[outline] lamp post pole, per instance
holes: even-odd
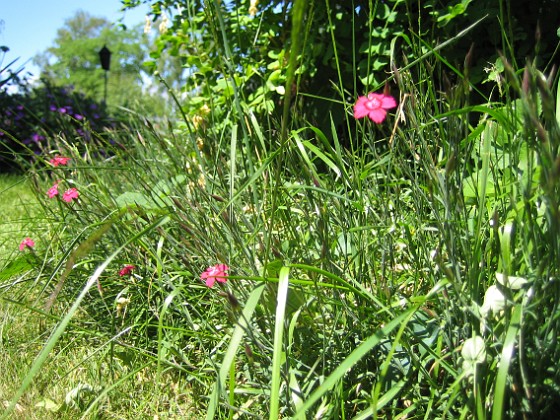
[[[104,45],[102,49],[99,51],[99,55],[101,63],[102,68],[105,72],[104,77],[104,101],[106,104],[107,96],[107,84],[108,72],[110,68],[110,65],[111,51]]]

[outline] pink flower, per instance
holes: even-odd
[[[60,165],[66,165],[70,159],[71,158],[65,157],[56,156],[49,161],[54,167],[56,167]]]
[[[20,243],[19,248],[20,251],[24,251],[27,248],[33,248],[35,245],[35,243],[31,238],[27,237]]]
[[[125,265],[119,272],[119,276],[123,277],[124,276],[130,275],[132,272],[136,267],[133,265]]]
[[[205,272],[201,273],[200,278],[205,282],[206,286],[211,288],[214,284],[216,280],[217,281],[224,284],[227,280],[228,274],[225,272],[229,270],[229,268],[226,264],[218,264],[207,268]]]
[[[49,198],[53,198],[57,195],[59,194],[58,187],[58,183],[61,181],[57,181],[47,192]]]
[[[359,119],[367,116],[376,123],[380,123],[383,122],[386,116],[387,112],[386,110],[394,108],[397,106],[395,99],[389,95],[373,93],[369,93],[368,95],[359,97],[354,107],[354,118]]]
[[[77,189],[75,188],[71,188],[64,192],[63,197],[62,197],[64,201],[70,203],[73,199],[77,199],[79,197],[79,193]]]

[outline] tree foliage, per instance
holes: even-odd
[[[337,125],[343,121],[346,110],[341,102],[354,100],[357,95],[383,88],[386,82],[395,76],[395,70],[404,67],[422,57],[435,65],[433,77],[443,91],[455,85],[476,87],[462,90],[465,98],[477,91],[473,100],[478,101],[489,95],[485,69],[497,62],[500,49],[515,62],[537,54],[548,64],[552,62],[557,41],[539,38],[537,28],[547,32],[556,31],[554,20],[558,13],[549,0],[541,0],[528,5],[520,1],[506,2],[491,0],[478,1],[476,7],[472,0],[445,2],[430,0],[419,2],[396,0],[373,2],[366,0],[308,0],[306,9],[304,37],[297,82],[291,89],[300,94],[294,105],[305,119],[324,128],[329,128],[331,116]],[[284,98],[287,66],[290,52],[291,11],[293,2],[284,0],[238,1],[121,0],[124,8],[133,8],[143,3],[151,6],[152,21],[159,24],[160,34],[156,42],[157,48],[151,55],[156,62],[164,52],[180,58],[189,75],[184,88],[191,98],[183,107],[189,112],[199,115],[202,104],[211,100],[211,105],[231,110],[227,105],[235,94],[240,94],[245,105],[262,118],[277,115]],[[477,22],[475,29],[456,38],[461,31]],[[510,42],[497,35],[511,31]],[[442,43],[455,37],[455,41],[440,48]],[[449,64],[445,69],[440,66],[442,62]],[[437,60],[434,51],[444,60]]]
[[[107,103],[115,105],[130,106],[133,99],[141,98],[143,94],[142,87],[143,79],[146,75],[142,65],[148,54],[148,40],[143,34],[140,26],[121,31],[107,19],[93,16],[83,11],[78,11],[74,16],[65,21],[64,26],[58,30],[53,46],[35,59],[41,70],[41,76],[60,86],[70,86],[90,97],[102,100],[104,93],[104,70],[100,67],[99,51],[105,44],[112,52],[110,70],[108,74],[108,94]]]

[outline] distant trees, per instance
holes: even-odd
[[[140,26],[127,30],[122,30],[104,18],[94,17],[81,10],[59,29],[53,46],[35,60],[40,69],[40,81],[31,83],[27,79],[18,77],[19,68],[14,69],[13,63],[3,64],[3,58],[9,47],[0,47],[0,168],[0,172],[17,169],[22,159],[29,160],[49,152],[52,148],[54,138],[60,138],[79,147],[86,145],[90,148],[102,147],[107,130],[127,123],[129,117],[115,106],[133,108],[149,118],[164,115],[168,102],[150,82],[149,70],[142,65],[149,55],[149,40]],[[110,73],[108,79],[107,104],[103,103],[104,95],[104,71],[100,66],[99,51],[106,44],[112,52]]]
[[[143,63],[149,55],[148,40],[139,26],[125,30],[121,30],[105,18],[92,16],[85,11],[78,11],[75,15],[67,20],[62,28],[58,30],[53,46],[34,60],[41,70],[41,78],[59,86],[73,86],[75,90],[99,101],[103,100],[104,88],[104,76],[100,64],[98,52],[105,44],[112,51],[111,68],[108,80],[108,103],[114,105],[130,106],[132,102],[144,97],[142,84],[147,75],[143,67]]]

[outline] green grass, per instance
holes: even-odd
[[[37,375],[20,400],[10,418],[31,419],[46,419],[75,418],[111,383],[124,377],[123,386],[101,397],[94,415],[110,418],[152,417],[157,414],[161,418],[198,418],[191,396],[190,385],[184,376],[163,372],[158,383],[154,383],[155,363],[148,358],[132,357],[124,351],[116,352],[107,342],[111,339],[89,328],[91,322],[86,315],[77,313],[75,322],[66,329],[63,343],[54,346],[45,362],[44,367]],[[0,403],[5,409],[35,360],[49,341],[50,330],[59,322],[59,317],[45,314],[37,277],[26,270],[13,278],[2,278],[0,298],[0,363],[2,370],[0,381]],[[3,223],[0,227],[0,236],[2,240],[2,265],[9,267],[8,262],[20,257],[19,242],[26,236],[34,237],[38,249],[37,254],[41,253],[42,242],[52,228],[27,178],[23,176],[3,175],[0,179],[0,211]],[[33,259],[30,266],[46,270],[42,262]]]
[[[28,236],[34,236],[35,232],[43,230],[41,223],[41,209],[38,201],[30,186],[28,178],[20,175],[13,175],[5,174],[0,176],[0,195],[1,199],[0,206],[0,266],[4,265],[14,257],[18,251],[19,242]]]
[[[116,417],[271,418],[544,418],[558,413],[558,322],[560,248],[558,152],[560,148],[558,81],[542,82],[544,75],[532,65],[516,70],[506,61],[501,88],[509,94],[476,106],[468,106],[467,89],[457,90],[452,98],[442,95],[431,74],[452,67],[421,41],[410,41],[421,59],[401,68],[395,82],[401,94],[398,121],[392,115],[383,126],[353,119],[350,106],[346,109],[347,141],[343,146],[338,130],[321,131],[293,112],[289,124],[254,117],[241,95],[231,96],[227,118],[216,108],[205,118],[222,123],[197,133],[188,117],[163,129],[132,115],[129,128],[111,132],[117,148],[99,138],[84,152],[60,137],[51,139],[60,154],[71,158],[69,165],[53,169],[41,158],[27,168],[40,208],[17,224],[17,236],[37,234],[36,252],[18,254],[24,268],[4,281],[2,292],[2,351],[8,379],[0,383],[0,394],[20,416]],[[228,281],[208,289],[198,276],[208,267],[220,263],[230,266]],[[62,190],[73,186],[80,191],[80,199],[70,204],[43,194],[59,178]],[[80,407],[61,407],[69,391],[88,383],[92,391]],[[62,411],[50,413],[36,404],[51,401]],[[132,275],[119,276],[120,268],[134,264]],[[204,148],[197,148],[197,136],[203,136]],[[461,89],[470,84],[467,79],[457,82]],[[19,238],[5,249],[16,248]]]

